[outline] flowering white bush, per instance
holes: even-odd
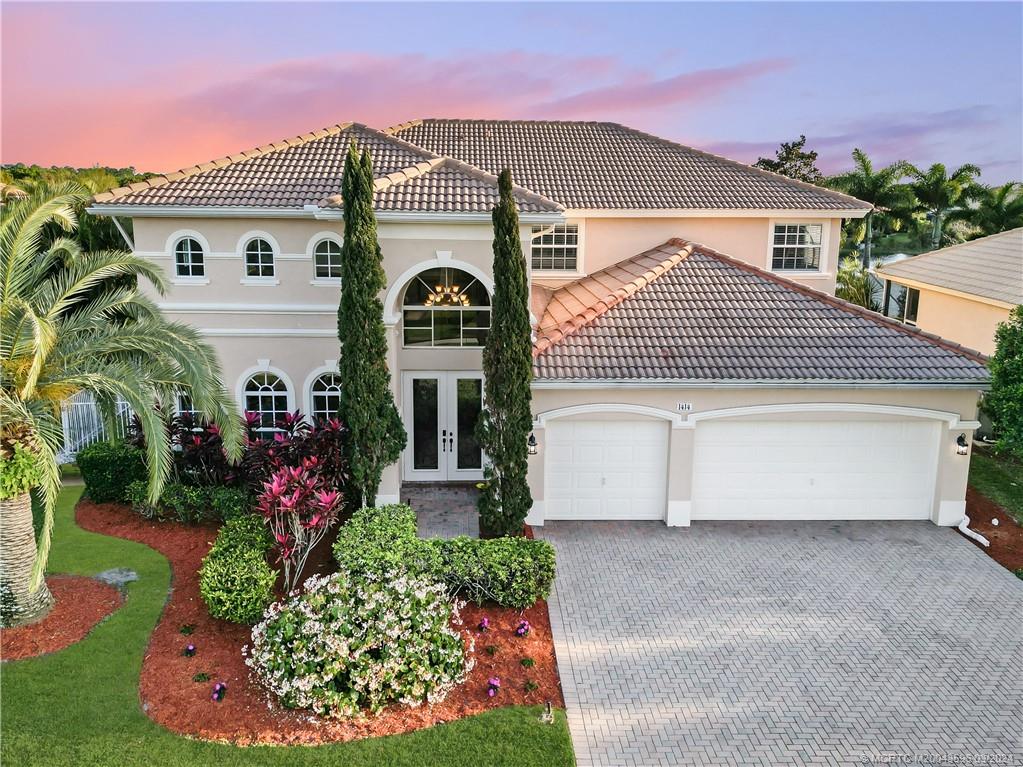
[[[354,576],[344,571],[332,575],[309,577],[303,593],[271,606],[252,632],[252,645],[246,661],[261,683],[289,707],[310,709],[318,714],[335,717],[354,716],[361,708],[376,712],[392,702],[413,706],[441,701],[466,675],[471,667],[460,634],[449,625],[457,610],[450,602],[444,586],[423,577],[404,574]]]

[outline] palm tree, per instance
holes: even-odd
[[[950,212],[946,217],[947,221],[961,220],[967,222],[978,230],[971,237],[988,236],[1012,229],[1023,227],[1023,184],[1016,182],[1008,182],[999,186],[973,185],[965,194],[976,204]]]
[[[912,165],[908,167],[909,174],[913,179],[910,186],[917,200],[917,210],[928,214],[931,219],[931,249],[937,249],[941,246],[942,231],[946,216],[964,204],[968,199],[974,180],[981,172],[978,166],[971,164],[964,164],[949,175],[944,164],[936,163],[923,172]]]
[[[129,253],[117,251],[84,252],[70,234],[76,226],[76,212],[89,196],[86,189],[74,182],[51,187],[39,186],[26,198],[5,203],[0,222],[0,444],[32,450],[41,475],[44,521],[37,546],[27,492],[0,502],[0,586],[17,623],[39,618],[53,601],[42,579],[49,549],[54,505],[60,486],[56,455],[63,443],[61,402],[81,391],[92,392],[104,413],[111,413],[117,399],[125,400],[137,415],[146,438],[150,500],[157,501],[171,467],[171,453],[159,407],[169,405],[178,393],[188,394],[197,409],[221,428],[230,456],[239,456],[241,423],[220,379],[220,369],[215,354],[194,329],[164,319],[156,305],[139,290],[138,281],[147,281],[162,295],[165,280],[157,267]],[[60,236],[49,237],[55,225]]]
[[[897,216],[903,216],[912,206],[911,196],[907,187],[899,182],[909,173],[909,167],[907,163],[900,161],[880,169],[875,172],[871,160],[862,150],[855,148],[852,153],[855,169],[830,178],[828,184],[859,199],[872,204],[873,208],[865,217],[865,230],[863,264],[866,268],[871,262],[872,256],[875,215],[886,213]]]

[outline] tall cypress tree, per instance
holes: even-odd
[[[499,176],[500,199],[492,214],[494,232],[493,249],[494,255],[493,272],[495,287],[491,311],[491,325],[483,353],[485,408],[477,425],[477,438],[489,459],[485,474],[486,481],[478,501],[482,529],[490,535],[518,535],[532,504],[532,499],[527,482],[528,438],[532,425],[530,384],[532,372],[532,351],[528,288],[524,257],[519,235],[518,213],[513,197],[510,171],[506,169]]]
[[[387,343],[380,295],[386,285],[373,208],[373,179],[371,159],[365,150],[360,157],[353,141],[346,157],[342,184],[344,235],[341,260],[342,284],[338,314],[340,392],[340,419],[348,427],[349,503],[353,507],[374,503],[384,468],[398,459],[406,443],[406,434],[397,411],[390,388],[390,372],[387,365]]]

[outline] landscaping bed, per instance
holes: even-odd
[[[1015,572],[1023,570],[1023,528],[1005,509],[972,487],[967,487],[966,512],[970,519],[970,528],[987,538],[990,543],[990,547],[983,547],[978,542],[968,539],[995,560],[1005,567]],[[997,519],[997,525],[992,522]]]
[[[59,651],[83,639],[101,621],[121,606],[123,597],[116,588],[92,578],[72,575],[55,575],[47,577],[46,582],[55,601],[53,608],[42,620],[29,625],[0,630],[0,648],[3,661],[19,660]]]
[[[474,669],[441,703],[416,708],[390,707],[380,715],[338,720],[320,719],[307,712],[283,708],[251,678],[241,648],[250,643],[250,627],[211,618],[199,594],[199,569],[217,534],[216,527],[145,521],[125,505],[81,502],[75,511],[78,524],[87,530],[145,543],[169,558],[174,576],[171,595],[144,655],[139,692],[147,716],[174,732],[199,738],[245,744],[313,744],[343,741],[412,731],[504,706],[550,702],[557,708],[563,707],[546,604],[543,600],[522,612],[508,607],[466,605],[461,611],[463,637],[474,637]],[[221,702],[210,700],[214,683],[226,684],[227,694]],[[532,624],[526,637],[516,637],[513,631],[523,618]],[[500,677],[500,691],[492,697],[488,693],[488,678]],[[475,629],[484,616],[489,619],[490,630],[482,634]],[[194,655],[183,654],[189,643],[195,647]],[[527,668],[520,661],[532,658],[533,665]],[[537,687],[526,690],[529,680]]]

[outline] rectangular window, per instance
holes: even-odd
[[[916,325],[918,311],[919,299],[919,290],[914,288],[907,288],[905,296],[903,321],[908,324]]]
[[[559,224],[551,226],[534,225],[532,229],[531,248],[532,269],[539,271],[549,270],[554,271],[575,271],[577,267],[578,244],[579,234],[577,224]]]
[[[772,241],[772,270],[819,270],[822,245],[823,226],[819,224],[775,224]]]
[[[919,301],[919,290],[902,285],[888,280],[886,282],[883,315],[907,324],[915,325],[917,320]]]

